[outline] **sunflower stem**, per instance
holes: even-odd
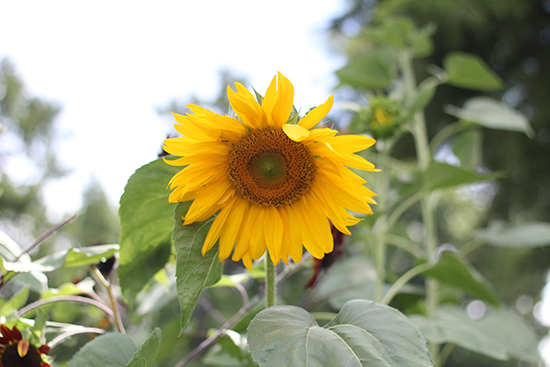
[[[264,256],[265,268],[265,278],[266,300],[266,308],[270,307],[275,306],[276,302],[276,294],[275,271],[275,266],[271,260],[271,259],[267,251]]]
[[[428,168],[432,159],[431,156],[425,116],[423,110],[416,111],[413,117],[412,132],[414,137],[416,150],[417,160],[420,171],[425,172]],[[434,262],[437,245],[435,218],[436,199],[433,195],[427,194],[421,199],[422,214],[425,232],[425,246],[429,264]],[[407,92],[408,97],[412,100],[416,97],[417,93],[416,79],[414,74],[413,63],[413,50],[407,50],[399,53],[399,62]],[[433,315],[437,307],[438,301],[438,282],[432,279],[426,279],[426,311],[428,316]],[[430,351],[434,360],[439,353],[439,345],[436,343],[430,343]]]

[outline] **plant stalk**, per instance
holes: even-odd
[[[276,302],[276,294],[275,271],[275,266],[271,260],[268,252],[264,255],[265,269],[265,278],[266,300],[266,308],[270,307],[275,306]]]

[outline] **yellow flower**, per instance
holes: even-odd
[[[323,104],[311,110],[296,123],[288,123],[297,120],[291,114],[293,109],[294,87],[280,72],[272,81],[260,105],[254,97],[241,83],[235,83],[237,91],[227,88],[229,101],[238,119],[217,114],[196,105],[187,106],[194,113],[185,115],[174,114],[178,124],[174,126],[184,136],[165,140],[164,148],[167,153],[183,158],[165,161],[171,165],[186,166],[171,179],[168,188],[173,189],[169,202],[193,201],[184,217],[184,225],[206,220],[219,211],[210,229],[202,249],[203,256],[219,240],[219,261],[228,258],[233,251],[232,260],[241,260],[250,270],[253,260],[259,259],[267,249],[273,263],[277,265],[281,259],[287,265],[289,257],[295,262],[301,261],[303,246],[316,258],[321,258],[333,248],[330,221],[340,231],[349,235],[348,227],[360,221],[347,210],[364,214],[372,214],[369,204],[377,204],[372,198],[376,195],[364,185],[366,181],[346,167],[377,172],[373,164],[353,153],[366,149],[375,143],[375,139],[354,135],[336,135],[337,131],[327,128],[313,128],[327,115],[333,104],[332,96]]]

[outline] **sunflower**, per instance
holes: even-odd
[[[11,329],[2,323],[0,329],[2,335],[0,338],[0,367],[51,367],[48,363],[44,362],[42,356],[48,353],[51,348],[47,345],[43,345],[37,348],[28,341],[23,339],[21,332],[15,326]]]
[[[354,135],[337,135],[337,131],[329,128],[313,128],[327,115],[333,104],[332,95],[321,105],[312,109],[300,120],[293,108],[294,86],[279,72],[274,78],[260,102],[240,83],[235,83],[236,92],[228,86],[226,94],[237,118],[217,114],[196,105],[187,105],[192,112],[185,115],[173,113],[178,123],[174,128],[184,136],[165,140],[163,149],[170,154],[181,157],[173,160],[165,159],[167,164],[185,167],[170,180],[169,189],[173,190],[169,198],[170,202],[193,201],[184,217],[184,225],[206,220],[217,213],[202,248],[203,256],[219,240],[219,261],[231,256],[234,261],[242,260],[247,268],[252,268],[252,260],[260,259],[267,249],[272,262],[276,265],[282,260],[287,265],[290,257],[294,262],[300,262],[304,246],[315,258],[321,258],[333,248],[330,222],[342,233],[351,234],[347,227],[356,224],[359,220],[347,211],[372,215],[370,204],[376,204],[372,197],[377,196],[364,185],[366,181],[348,168],[376,171],[374,165],[355,153],[372,146],[376,141],[369,137]]]

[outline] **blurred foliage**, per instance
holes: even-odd
[[[550,0],[470,0],[458,2],[447,0],[422,1],[406,0],[380,0],[376,4],[368,0],[352,0],[347,2],[349,11],[333,20],[331,27],[334,51],[345,53],[350,61],[373,50],[372,35],[368,27],[382,24],[390,17],[403,16],[413,20],[418,26],[434,29],[432,51],[423,58],[415,60],[415,71],[419,81],[439,72],[435,65],[444,65],[446,56],[451,52],[461,51],[477,55],[489,65],[505,82],[501,91],[487,91],[485,95],[501,100],[507,105],[517,109],[527,116],[535,131],[530,140],[527,135],[487,129],[463,132],[445,142],[436,154],[436,158],[460,160],[461,167],[464,161],[478,169],[505,172],[505,177],[495,182],[481,185],[446,195],[438,211],[439,225],[438,236],[440,245],[463,243],[464,236],[473,229],[499,219],[519,224],[531,221],[550,222],[550,107],[550,72],[546,66],[550,57]],[[540,298],[550,264],[550,251],[549,247],[533,248],[510,248],[506,249],[482,246],[468,254],[468,259],[495,287],[503,302],[516,309],[522,299],[531,306],[520,310],[536,325],[532,312],[533,306]],[[441,84],[425,110],[429,139],[455,121],[441,106],[460,106],[477,92]],[[497,366],[517,365],[512,362],[496,362],[456,348],[446,366],[471,365]],[[392,157],[406,160],[416,156],[413,139],[406,135],[399,140]],[[401,222],[404,230],[413,234],[421,213],[413,207]],[[363,93],[357,92],[355,99],[360,100]],[[540,335],[547,332],[539,326]],[[389,257],[399,256],[397,252]]]

